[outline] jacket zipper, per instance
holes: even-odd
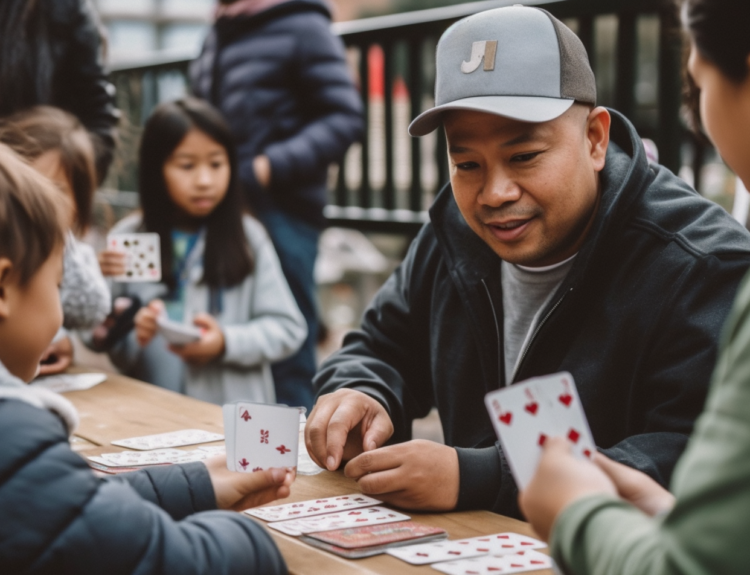
[[[521,354],[520,359],[517,363],[517,367],[513,375],[513,380],[520,370],[524,360],[534,340],[546,322],[560,305],[568,294],[573,291],[572,286],[554,305],[538,324],[528,341]]]
[[[500,328],[494,304],[488,287],[484,279],[482,279],[481,282],[485,289],[491,308],[496,329],[497,351],[498,384],[498,388],[502,387],[503,376],[504,370],[501,365],[503,356],[501,352],[501,347]]]

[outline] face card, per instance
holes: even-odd
[[[310,538],[316,539],[346,549],[354,549],[378,546],[384,546],[395,543],[406,543],[416,539],[446,537],[448,536],[444,529],[420,524],[410,521],[404,521],[382,525],[371,525],[316,533],[310,534]]]
[[[514,533],[500,533],[496,534],[458,540],[413,545],[387,551],[387,553],[410,564],[419,565],[477,557],[490,554],[512,554],[529,549],[537,549],[547,547],[544,542],[522,535]]]
[[[227,444],[227,458],[232,457],[234,470],[248,473],[273,467],[284,468],[296,467],[297,461],[299,430],[299,409],[277,405],[261,404],[244,402],[233,404],[233,410],[225,410],[224,414],[232,413],[234,433],[233,452],[229,451],[231,445]],[[225,429],[229,428],[225,421]]]
[[[266,521],[281,521],[289,519],[297,519],[351,509],[361,508],[379,504],[382,501],[360,494],[351,494],[342,496],[305,501],[269,507],[260,507],[246,510],[245,513]]]
[[[498,573],[508,574],[534,571],[553,568],[553,563],[550,557],[537,551],[523,551],[512,555],[488,555],[479,558],[441,563],[431,567],[436,570],[451,575],[494,575]]]
[[[548,437],[562,436],[567,438],[577,456],[592,456],[594,444],[571,374],[565,372],[533,379],[488,393],[485,397],[485,404],[519,489],[525,488],[535,473],[544,443]]]
[[[383,524],[409,520],[409,516],[381,507],[378,506],[306,518],[270,523],[267,526],[292,536],[324,531],[328,531],[352,527],[379,524]]]
[[[169,448],[205,443],[222,440],[224,436],[220,434],[197,429],[186,429],[177,431],[151,435],[116,440],[111,442],[111,444],[136,450],[149,450]]]
[[[128,233],[126,234],[110,234],[107,239],[107,249],[124,253],[126,254],[126,272],[122,275],[113,277],[114,281],[125,282],[156,282],[161,281],[160,242],[158,233]]]

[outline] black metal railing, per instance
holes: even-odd
[[[367,130],[364,140],[350,149],[345,160],[332,172],[330,202],[325,213],[332,224],[365,230],[413,234],[427,218],[426,211],[434,195],[449,178],[444,136],[441,130],[426,138],[409,138],[405,131],[409,121],[431,105],[434,82],[434,50],[440,34],[458,19],[483,10],[514,4],[519,0],[488,0],[484,1],[333,24],[333,31],[344,40],[363,99]],[[656,141],[662,163],[677,173],[683,162],[683,152],[693,150],[695,181],[699,181],[703,149],[697,148],[680,121],[682,41],[673,0],[529,0],[524,3],[545,8],[572,26],[587,47],[597,78],[601,104],[617,108],[633,120],[640,134]],[[120,106],[127,119],[123,132],[123,146],[110,185],[120,190],[135,190],[135,151],[140,126],[158,101],[179,96],[187,87],[186,75],[191,55],[161,56],[160,60],[117,65],[112,72]]]

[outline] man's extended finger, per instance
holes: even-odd
[[[307,421],[305,429],[305,440],[308,453],[318,466],[325,468],[325,462],[327,455],[326,447],[327,437],[327,430],[329,421],[339,404],[337,401],[331,401],[329,397],[323,396],[316,404]]]
[[[338,468],[342,459],[345,445],[350,431],[360,423],[364,415],[364,411],[363,406],[350,401],[341,403],[330,418],[327,429],[326,440],[326,468],[332,471]]]
[[[362,453],[348,462],[344,470],[346,476],[357,480],[366,475],[394,469],[399,467],[403,464],[404,458],[404,444],[400,444]]]
[[[358,484],[363,493],[369,495],[376,495],[393,494],[410,489],[409,479],[400,467],[396,469],[390,469],[366,475],[362,477],[358,480]]]
[[[363,451],[371,451],[380,447],[390,438],[394,430],[390,417],[385,412],[380,412],[375,417],[366,430],[363,430]]]

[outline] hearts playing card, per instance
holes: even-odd
[[[151,450],[206,443],[224,439],[223,435],[202,430],[196,429],[186,429],[184,430],[117,440],[110,442],[115,445],[137,450]]]
[[[431,566],[436,570],[451,575],[488,575],[517,573],[534,571],[544,569],[549,569],[553,567],[553,563],[550,557],[536,551],[523,551],[512,555],[487,555],[479,558],[441,563]]]
[[[108,236],[106,249],[126,253],[126,272],[122,275],[113,277],[114,281],[125,282],[157,282],[161,280],[160,240],[158,233],[129,233],[125,234],[113,234]]]
[[[525,488],[535,473],[544,444],[549,437],[566,437],[577,457],[591,457],[596,448],[571,374],[564,372],[548,376],[535,378],[489,393],[485,397],[486,406],[519,489]]]
[[[250,472],[272,468],[296,468],[299,436],[299,409],[279,405],[261,404],[244,402],[223,405],[228,468],[233,471]]]
[[[274,506],[249,509],[244,512],[248,514],[266,521],[281,521],[289,519],[297,519],[351,509],[361,508],[379,504],[382,501],[360,494],[351,494],[342,496],[305,501]]]
[[[329,514],[299,519],[271,523],[267,526],[292,536],[298,536],[303,534],[377,524],[383,524],[409,520],[410,516],[385,508],[378,506]]]
[[[512,554],[529,549],[537,549],[547,547],[544,542],[522,535],[514,533],[500,533],[496,534],[465,539],[413,545],[390,550],[387,553],[406,562],[417,565],[431,564],[438,562],[477,557],[490,554]]]

